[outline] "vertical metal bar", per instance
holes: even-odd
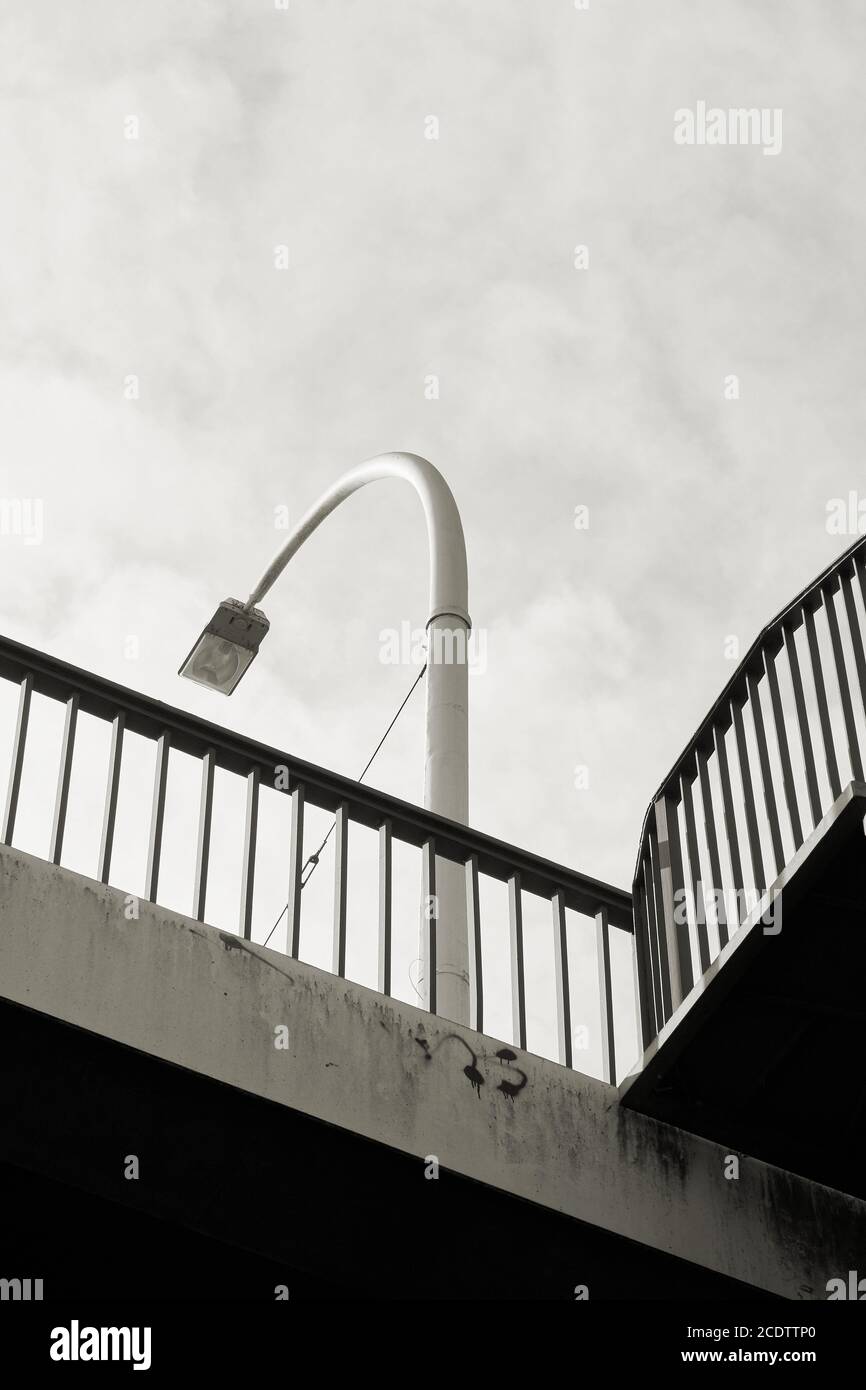
[[[125,716],[123,712],[119,712],[112,722],[112,729],[102,833],[98,865],[99,882],[108,883],[109,879],[115,829],[121,767]]]
[[[807,607],[804,611],[804,617],[814,684],[816,694],[826,769],[832,795],[834,800],[841,794],[841,785],[836,757],[832,727],[831,723],[813,609]]]
[[[862,558],[862,551],[854,556],[853,563],[854,572],[858,578],[864,606],[866,608],[866,571]]]
[[[764,802],[767,819],[769,825],[775,872],[778,876],[784,866],[784,856],[778,812],[769,759],[769,755],[758,681],[750,672],[747,677],[747,685],[759,762]]]
[[[667,936],[670,967],[672,1006],[675,1010],[691,989],[694,984],[679,830],[676,800],[668,794],[664,794],[655,801],[655,817],[658,840],[659,860],[665,932]]]
[[[782,774],[784,793],[795,851],[803,842],[803,838],[796,787],[794,780],[785,720],[774,656],[769,650],[764,650],[764,664],[770,693],[774,727]]]
[[[260,769],[256,766],[250,770],[247,779],[247,792],[243,868],[240,911],[240,933],[244,939],[251,940],[253,908],[260,779]]]
[[[647,839],[642,869],[644,890],[642,899],[646,916],[647,938],[650,960],[653,995],[654,1036],[662,1029],[666,1020],[662,987],[662,975],[659,957],[652,864],[649,842]]]
[[[348,853],[348,833],[349,821],[348,806],[341,802],[336,812],[334,903],[333,960],[333,973],[341,977],[345,976],[346,956],[347,888]]]
[[[610,958],[608,909],[603,906],[598,908],[595,915],[598,980],[599,989],[602,1054],[603,1080],[612,1085],[616,1085],[616,1067],[614,1022]]]
[[[706,841],[710,864],[711,888],[716,906],[716,914],[720,945],[724,946],[728,940],[726,913],[724,907],[719,910],[719,902],[723,900],[723,883],[720,857],[707,754],[703,749],[697,749],[696,754]]]
[[[289,864],[289,878],[287,904],[287,944],[290,957],[299,959],[301,920],[301,900],[303,861],[305,789],[303,784],[296,784],[291,793],[291,818]]]
[[[424,938],[426,961],[426,993],[427,1009],[435,1014],[437,1010],[437,947],[438,901],[436,889],[436,869],[435,840],[429,839],[424,842],[422,853],[422,929]]]
[[[713,730],[714,743],[719,771],[719,777],[722,796],[725,829],[733,880],[734,898],[734,914],[738,927],[740,922],[740,893],[744,888],[742,868],[734,810],[724,731],[717,726]],[[722,914],[727,920],[728,906],[727,895],[723,899]]]
[[[212,821],[215,750],[210,747],[202,757],[202,770],[193,903],[193,915],[197,921],[204,921],[206,905],[211,829]]]
[[[856,780],[863,780],[863,765],[859,745],[851,691],[846,667],[843,647],[833,592],[826,589],[823,594],[824,607],[830,636],[836,674],[846,733],[846,739],[852,776]]]
[[[49,855],[50,862],[60,865],[65,827],[79,702],[79,697],[76,692],[66,702],[66,710],[53,822]]]
[[[570,1068],[573,1064],[571,1012],[566,918],[564,896],[560,890],[552,896],[553,931],[556,1000],[559,1061]]]
[[[692,782],[687,774],[683,773],[680,778],[680,793],[683,806],[686,835],[686,842],[692,886],[696,929],[698,941],[701,974],[705,973],[710,964],[710,954],[706,915],[705,897],[697,835],[692,789]]]
[[[170,744],[170,733],[164,730],[157,742],[151,821],[146,879],[146,898],[155,903],[157,895],[163,831],[167,778]]]
[[[380,992],[387,995],[391,992],[392,949],[392,828],[390,820],[386,820],[379,826],[378,910],[379,932],[378,955],[378,987]]]
[[[513,1040],[522,1049],[526,1049],[526,1021],[522,897],[519,873],[511,874],[508,882],[509,904],[509,925],[511,970]]]
[[[471,855],[466,864],[467,919],[469,931],[470,968],[471,991],[470,998],[470,1026],[479,1032],[483,1032],[483,963],[478,863],[477,856]]]
[[[784,638],[794,696],[810,808],[813,826],[817,826],[821,818],[821,809],[812,742],[805,702],[803,686],[794,632],[791,628],[784,627]]]
[[[664,902],[657,835],[654,819],[648,834],[648,845],[650,856],[652,879],[652,897],[654,908],[654,924],[657,949],[662,1011],[662,1017],[665,1024],[671,1016],[673,1009],[668,942],[664,911]]]
[[[656,1008],[654,994],[650,936],[648,922],[649,915],[646,891],[639,874],[635,887],[634,900],[635,911],[634,920],[633,964],[635,979],[637,1014],[640,1023],[642,1050],[646,1050],[662,1026],[656,1022]]]
[[[19,699],[16,727],[13,744],[6,803],[3,823],[2,842],[7,845],[11,845],[14,831],[23,766],[33,686],[33,676],[29,672],[20,682]]]
[[[844,596],[847,624],[853,652],[864,715],[866,715],[866,658],[858,614],[854,598],[853,581],[853,574],[849,573],[842,576],[842,591]]]
[[[735,739],[739,769],[744,802],[744,809],[751,864],[755,888],[762,892],[766,886],[763,863],[763,857],[758,826],[747,744],[741,706],[735,698],[731,703],[731,711],[735,734]]]

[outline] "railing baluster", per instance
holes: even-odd
[[[661,981],[662,975],[659,956],[652,865],[648,842],[647,843],[642,870],[644,892],[642,900],[646,917],[647,939],[650,961],[655,1032],[660,1032],[665,1023],[664,1000]]]
[[[863,780],[863,767],[857,732],[852,699],[833,592],[826,589],[823,594],[823,600],[829,632],[846,733],[846,738],[852,775],[855,780]]]
[[[714,743],[719,772],[719,778],[722,795],[724,824],[733,880],[734,898],[734,914],[738,927],[740,922],[740,894],[744,887],[742,868],[737,830],[734,812],[732,792],[724,731],[716,725],[713,730]],[[721,909],[722,915],[727,923],[728,905],[728,897],[724,894]]]
[[[676,801],[670,795],[662,795],[655,801],[655,821],[657,830],[664,924],[667,937],[670,968],[672,1006],[675,1010],[692,988],[694,984],[685,891]]]
[[[792,684],[810,809],[813,826],[817,826],[821,819],[821,809],[812,741],[809,726],[794,630],[786,626],[784,630],[784,638]]]
[[[858,579],[864,606],[866,609],[866,565],[864,565],[863,555],[862,551],[854,556],[853,563],[853,569]]]
[[[301,896],[302,886],[305,796],[305,786],[299,783],[295,785],[291,793],[291,819],[289,861],[289,878],[287,902],[287,946],[289,955],[295,959],[299,959],[301,920]]]
[[[258,820],[260,773],[258,766],[254,766],[248,774],[242,885],[241,892],[240,921],[240,933],[244,939],[251,941]]]
[[[170,735],[168,731],[164,731],[157,740],[151,820],[146,878],[145,898],[154,903],[157,896],[163,831],[170,744]]]
[[[814,685],[816,694],[826,769],[832,796],[834,800],[841,794],[841,785],[836,757],[820,652],[812,607],[807,607],[803,610]]]
[[[853,571],[842,576],[842,585],[849,636],[851,641],[864,715],[866,715],[866,655],[854,596]]]
[[[612,1085],[616,1085],[616,1069],[615,1038],[609,939],[609,926],[607,908],[599,907],[595,915],[598,983],[599,991],[602,1052],[602,1079]]]
[[[634,898],[635,915],[633,933],[634,968],[636,1000],[636,1015],[639,1023],[643,1050],[647,1048],[662,1025],[657,1001],[660,997],[656,976],[657,972],[657,962],[652,947],[652,939],[649,925],[651,910],[648,902],[646,868],[644,863],[636,883]]]
[[[119,711],[112,722],[112,730],[102,832],[98,866],[98,877],[100,882],[108,884],[112,856],[121,769],[125,714]]]
[[[508,881],[509,923],[512,1001],[512,1021],[514,1041],[522,1050],[526,1048],[526,1021],[522,897],[520,878],[519,874],[512,874]]]
[[[750,671],[747,677],[747,685],[759,762],[765,810],[769,826],[775,871],[778,876],[784,866],[784,853],[770,762],[758,682]]]
[[[20,682],[18,710],[12,753],[6,803],[3,824],[2,842],[6,845],[12,844],[20,790],[33,686],[33,676],[29,673]]]
[[[436,889],[436,864],[435,843],[434,839],[427,839],[424,843],[422,851],[422,929],[424,940],[427,976],[425,981],[426,1007],[434,1015],[437,1011],[437,943],[438,903]]]
[[[744,810],[754,887],[762,893],[766,886],[762,853],[744,725],[741,706],[735,698],[731,703],[731,711],[735,734],[735,740],[744,804]]]
[[[710,955],[706,916],[705,899],[693,801],[692,782],[687,774],[683,773],[680,778],[680,793],[684,811],[684,818],[686,833],[686,844],[692,885],[701,974],[705,973],[710,964]]]
[[[714,911],[721,946],[727,945],[728,937],[726,914],[724,907],[719,908],[720,897],[723,903],[723,881],[707,753],[703,748],[697,748],[696,755],[706,842],[710,864],[711,890],[715,906]],[[704,911],[707,911],[707,896],[705,891]]]
[[[60,865],[65,827],[79,703],[79,697],[76,692],[66,702],[66,709],[53,822],[49,855],[50,862],[56,865]]]
[[[345,977],[346,959],[348,846],[348,831],[349,821],[348,808],[345,803],[341,803],[336,810],[334,903],[333,960],[333,973],[341,977]]]
[[[467,917],[469,937],[471,991],[470,996],[470,1026],[479,1032],[483,1031],[484,1006],[483,981],[483,962],[478,861],[477,855],[471,855],[466,864]]]
[[[552,897],[553,932],[557,1025],[559,1059],[562,1064],[569,1067],[573,1065],[571,1012],[566,913],[563,893],[558,891]]]
[[[764,665],[770,693],[774,727],[782,774],[783,787],[795,851],[803,844],[803,833],[800,819],[798,798],[793,773],[785,719],[774,656],[770,650],[764,650]]]
[[[654,911],[654,933],[658,957],[659,980],[661,991],[661,1010],[664,1023],[672,1016],[673,1008],[667,931],[664,912],[664,902],[656,827],[653,823],[649,829],[647,840],[649,850],[652,879],[652,899]]]
[[[193,915],[197,921],[203,922],[205,917],[212,816],[215,757],[215,749],[209,748],[202,757],[202,768],[195,876],[193,900]]]
[[[390,821],[385,821],[379,828],[378,907],[379,938],[378,945],[378,990],[388,996],[391,992],[392,949],[392,827]]]

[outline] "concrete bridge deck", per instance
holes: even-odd
[[[727,1148],[621,1105],[611,1086],[142,900],[130,921],[124,893],[6,847],[0,852],[0,1015],[3,1037],[3,1182],[12,1197],[4,1220],[7,1251],[50,1224],[60,1284],[77,1222],[92,1232],[92,1281],[111,1282],[104,1260],[115,1249],[139,1251],[138,1276],[182,1297],[219,1297],[222,1278],[247,1272],[230,1296],[270,1297],[282,1281],[298,1295],[410,1297],[566,1297],[585,1285],[590,1297],[761,1297],[823,1299],[827,1280],[859,1265],[866,1236],[866,1203],[741,1154],[739,1179],[725,1178]],[[138,1157],[139,1177],[123,1177],[129,1155]],[[426,1176],[437,1159],[439,1180]]]

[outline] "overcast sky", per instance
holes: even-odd
[[[826,531],[827,501],[862,486],[864,420],[864,7],[858,3],[596,0],[582,13],[571,0],[306,0],[191,3],[27,0],[2,14],[2,497],[43,501],[44,543],[0,537],[0,621],[5,634],[351,776],[360,770],[416,672],[380,661],[380,631],[426,620],[426,545],[419,503],[405,484],[381,482],[346,503],[291,565],[265,605],[273,628],[254,667],[230,703],[175,677],[179,662],[222,597],[245,597],[279,544],[275,508],[296,518],[341,471],[384,449],[408,449],[430,458],[448,477],[462,513],[469,552],[471,613],[487,644],[487,668],[471,677],[472,817],[479,828],[628,887],[643,813],[653,791],[732,671],[724,639],[738,634],[744,650],[762,624],[848,543]],[[698,104],[782,110],[782,147],[677,145],[673,113]],[[422,798],[423,699],[419,690],[370,779],[409,800]],[[589,506],[589,529],[574,529],[576,506]],[[575,766],[587,765],[589,788],[575,788]],[[288,246],[288,269],[275,268],[276,246]],[[577,245],[588,247],[588,268],[575,268]]]

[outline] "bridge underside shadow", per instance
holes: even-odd
[[[623,1084],[624,1105],[752,1157],[861,1198],[866,1196],[866,1077],[863,1066],[866,1020],[863,982],[866,977],[866,787],[852,782],[802,848],[782,890],[781,930],[773,936],[756,924],[732,954],[674,1016],[637,1077]]]
[[[273,1300],[277,1285],[288,1285],[291,1299],[574,1299],[576,1285],[588,1285],[591,1299],[766,1299],[761,1291],[443,1169],[438,1180],[425,1179],[423,1161],[16,1005],[1,1001],[0,1028],[4,1060],[0,1099],[6,1119],[0,1144],[0,1176],[4,1197],[0,1229],[5,1275],[44,1279],[46,1297]],[[130,1155],[138,1158],[139,1178],[123,1177]]]
[[[6,1204],[0,1204],[0,1249],[21,1255],[21,1277],[49,1279],[91,1295],[140,1280],[139,1296],[266,1298],[282,1283],[297,1297],[573,1299],[579,1285],[594,1299],[756,1296],[758,1288],[789,1299],[813,1298],[839,1269],[854,1269],[866,1227],[866,1203],[752,1157],[746,1183],[725,1181],[726,1148],[623,1106],[614,1087],[299,961],[140,899],[138,918],[128,918],[122,892],[7,847],[0,852],[0,1163],[6,1164]],[[425,1177],[432,1154],[441,1162],[439,1179]],[[130,1154],[138,1159],[138,1177],[124,1177]]]

